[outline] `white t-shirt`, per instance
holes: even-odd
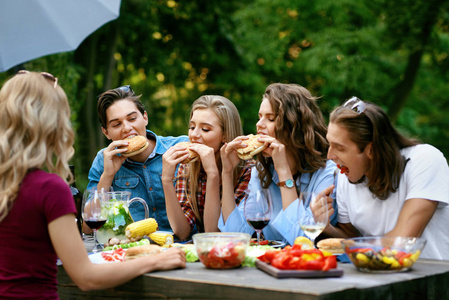
[[[394,229],[400,212],[405,201],[414,198],[421,198],[439,202],[437,209],[421,236],[428,240],[421,257],[426,258],[449,260],[449,169],[446,159],[440,151],[431,145],[423,144],[401,150],[401,154],[408,160],[405,170],[401,178],[398,190],[385,200],[379,200],[370,192],[365,183],[351,184],[344,174],[339,174],[337,190],[338,223],[351,223],[364,236],[382,236]]]

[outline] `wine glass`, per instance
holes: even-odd
[[[313,192],[310,202],[310,207],[308,206],[309,202],[307,198],[307,194],[301,192],[300,199],[303,205],[299,205],[301,211],[299,215],[304,215],[299,218],[300,227],[304,232],[312,241],[315,246],[315,240],[321,233],[327,225],[329,218],[328,205],[326,197],[321,196],[317,197]],[[313,204],[314,211],[310,210]]]
[[[244,215],[246,220],[251,227],[256,231],[257,237],[257,242],[260,246],[260,234],[263,228],[267,226],[270,221],[273,207],[271,195],[270,191],[267,189],[261,189],[251,193],[248,189],[246,192],[246,198],[244,204]]]
[[[83,196],[82,213],[83,221],[87,226],[93,230],[94,236],[94,245],[91,252],[95,253],[102,249],[102,246],[98,244],[97,238],[96,234],[98,229],[106,222],[108,213],[107,209],[103,209],[104,203],[105,205],[104,193],[99,192],[95,189],[93,190],[86,190]]]

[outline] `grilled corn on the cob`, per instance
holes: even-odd
[[[172,235],[168,233],[156,232],[149,234],[150,239],[161,246],[167,246],[172,244],[174,239],[173,240],[173,235]]]
[[[128,239],[132,241],[137,241],[141,239],[146,235],[148,236],[152,233],[156,231],[158,227],[157,221],[153,218],[148,218],[143,220],[129,224],[126,228],[125,232]]]

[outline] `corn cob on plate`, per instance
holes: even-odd
[[[148,218],[143,220],[132,223],[127,226],[125,231],[127,238],[131,241],[137,241],[141,239],[145,236],[149,236],[153,232],[157,231],[158,226],[157,221],[153,218]]]

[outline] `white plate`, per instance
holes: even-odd
[[[112,263],[114,262],[105,261],[101,255],[102,252],[96,252],[98,253],[89,254],[89,259],[90,259],[92,263],[97,264]],[[112,253],[112,251],[103,251],[106,253]]]

